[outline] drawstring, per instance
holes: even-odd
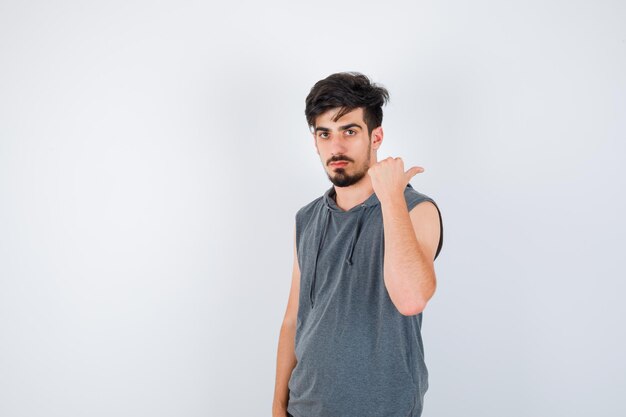
[[[314,300],[314,290],[316,279],[317,267],[317,263],[322,244],[322,243],[325,238],[326,232],[330,218],[330,207],[325,205],[326,220],[322,236],[319,241],[314,266],[314,272],[312,281],[311,285],[310,294],[311,308],[313,308]]]
[[[322,245],[325,238],[331,215],[331,207],[326,204],[325,207],[325,215],[326,217],[322,235],[318,243],[318,247],[315,259],[314,268],[314,272],[310,290],[310,294],[311,308],[313,308],[314,302],[314,295],[317,272],[317,264]],[[360,204],[358,217],[350,245],[350,248],[346,260],[349,265],[353,265],[352,257],[353,257],[354,248],[360,232],[363,215],[367,206],[366,204]]]
[[[346,260],[349,265],[353,265],[352,258],[352,257],[357,238],[360,230],[361,224],[362,214],[364,213],[366,205],[365,204],[361,204],[360,206],[359,213],[357,221],[351,243],[350,245],[350,249]]]

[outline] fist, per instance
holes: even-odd
[[[406,186],[413,176],[424,171],[423,167],[413,166],[405,172],[402,158],[398,157],[388,157],[371,166],[368,171],[374,191],[380,201],[387,200],[403,196]]]

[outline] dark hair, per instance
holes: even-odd
[[[389,92],[383,87],[373,83],[363,74],[356,72],[339,72],[331,75],[317,82],[312,88],[306,99],[305,115],[310,129],[314,126],[316,117],[334,107],[340,107],[339,111],[333,120],[337,120],[347,113],[359,107],[363,107],[364,120],[368,128],[368,135],[375,128],[382,124],[383,115],[382,106],[389,101]]]

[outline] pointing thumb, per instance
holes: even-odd
[[[415,175],[424,171],[424,168],[417,166],[412,167],[406,171],[407,180],[409,180]]]

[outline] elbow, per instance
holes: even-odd
[[[405,302],[397,306],[398,311],[405,316],[414,316],[422,313],[426,306],[428,302],[434,294],[434,288],[429,294],[418,296],[413,297],[410,299],[405,300]]]
[[[402,294],[394,294],[390,293],[390,296],[398,311],[405,316],[414,316],[423,312],[428,302],[434,294],[436,287],[436,281],[433,275],[433,279],[428,284],[410,292],[406,291]]]
[[[421,300],[405,305],[404,305],[400,308],[398,308],[398,310],[402,315],[407,316],[414,316],[419,314],[425,309],[426,305],[426,301]]]

